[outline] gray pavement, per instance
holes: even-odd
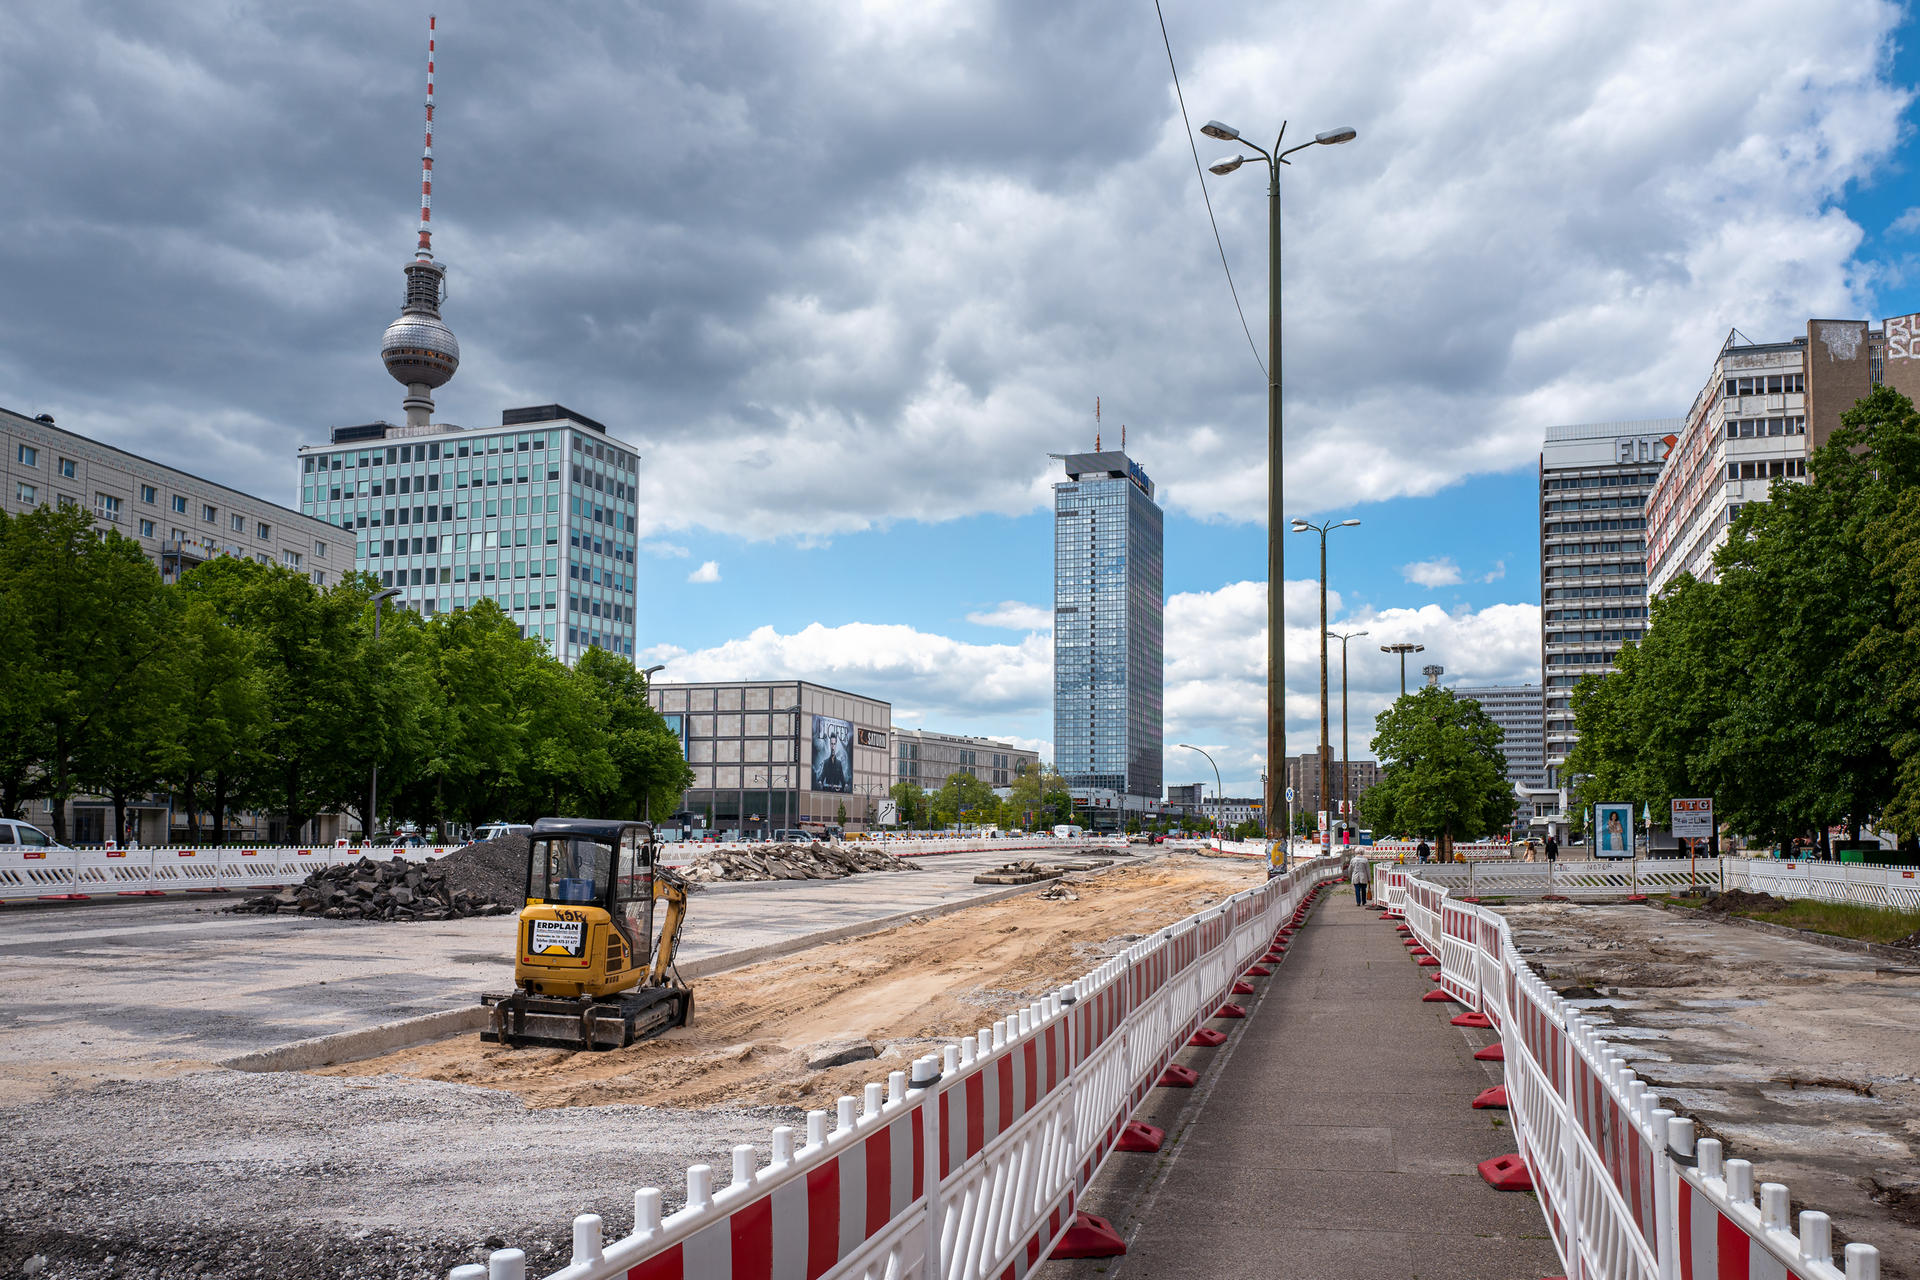
[[[1420,1000],[1434,985],[1408,960],[1398,935],[1369,908],[1357,908],[1347,885],[1332,884],[1272,978],[1257,979],[1251,1019],[1210,1023],[1231,1036],[1220,1049],[1184,1051],[1180,1060],[1204,1072],[1198,1089],[1153,1091],[1144,1119],[1169,1130],[1161,1154],[1114,1155],[1082,1207],[1110,1219],[1130,1244],[1125,1257],[1046,1264],[1051,1276],[1205,1277],[1461,1280],[1539,1280],[1562,1272],[1534,1195],[1493,1191],[1475,1172],[1478,1161],[1516,1150],[1504,1111],[1472,1111],[1471,1099],[1500,1078],[1498,1065],[1471,1057],[1492,1035],[1450,1026],[1458,1005]]]
[[[8,973],[10,998],[0,1013],[0,1071],[16,1081],[66,1074],[92,1080],[143,1075],[476,1003],[481,992],[512,987],[513,915],[401,925],[223,913],[235,895],[0,910],[0,968]],[[692,900],[680,961],[708,959],[911,911],[931,910],[1006,891],[1004,886],[976,886],[973,875],[1020,855],[996,852],[917,858],[914,872],[865,874],[834,881],[788,881],[701,887]]]

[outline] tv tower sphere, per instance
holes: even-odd
[[[403,403],[409,427],[429,427],[434,406],[430,392],[450,380],[459,365],[459,343],[441,317],[438,310],[445,295],[445,266],[433,259],[431,248],[431,204],[433,160],[434,86],[437,19],[430,15],[421,188],[421,205],[416,256],[403,268],[408,280],[402,314],[386,328],[381,347],[382,360],[390,374],[409,389]]]

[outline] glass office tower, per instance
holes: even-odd
[[[604,426],[558,404],[506,410],[500,426],[469,429],[437,423],[423,429],[379,423],[333,429],[329,444],[301,447],[301,511],[352,533],[357,541],[355,568],[404,593],[394,602],[431,617],[491,597],[520,625],[523,635],[542,637],[569,664],[591,646],[632,657],[636,646],[637,451],[609,436]]]
[[[1163,513],[1154,501],[1152,481],[1124,452],[1054,455],[1064,463],[1068,481],[1056,485],[1054,716],[1055,764],[1076,796],[1091,801],[1095,813],[1111,804],[1119,811],[1143,812],[1161,799],[1163,782],[1163,690],[1164,678]]]

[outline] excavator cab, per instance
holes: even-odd
[[[514,993],[482,997],[493,1013],[481,1039],[510,1045],[533,1044],[584,1050],[618,1048],[685,1022],[692,1012],[692,993],[673,971],[688,890],[685,880],[658,864],[653,828],[646,822],[543,818],[532,829],[527,863],[526,900],[517,927]],[[653,930],[656,899],[667,904],[657,942]]]

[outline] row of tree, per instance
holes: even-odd
[[[230,815],[243,810],[271,811],[292,834],[321,812],[348,811],[371,833],[386,818],[438,829],[501,817],[577,810],[610,817],[671,813],[691,779],[678,739],[647,703],[645,682],[629,661],[595,649],[569,669],[491,602],[429,619],[395,608],[376,621],[377,580],[359,573],[323,590],[297,572],[238,558],[218,558],[165,585],[137,542],[95,526],[86,511],[44,508],[0,517],[0,813],[18,817],[29,799],[53,800],[55,836],[67,839],[64,802],[79,793],[111,797],[117,832],[132,801],[163,790],[181,798],[193,837],[222,841]],[[370,813],[377,765],[379,814]]]
[[[1712,796],[1717,819],[1742,836],[1779,845],[1844,824],[1853,839],[1869,824],[1897,832],[1904,846],[1920,850],[1920,517],[1920,420],[1908,398],[1881,386],[1843,415],[1842,428],[1811,456],[1808,483],[1775,483],[1769,501],[1744,507],[1714,559],[1713,582],[1682,576],[1653,601],[1646,640],[1623,648],[1611,674],[1584,679],[1572,695],[1580,737],[1567,765],[1580,778],[1579,806],[1619,799],[1665,813],[1673,797]]]

